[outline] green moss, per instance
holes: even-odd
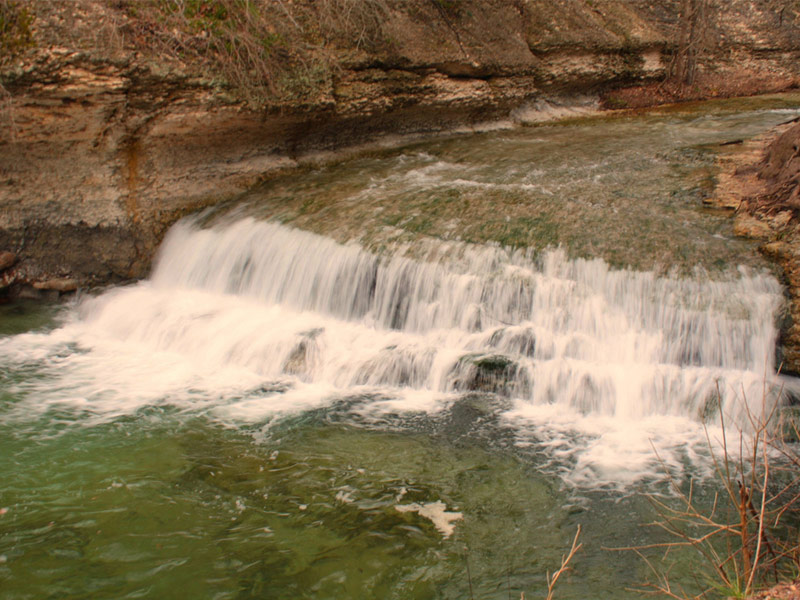
[[[500,355],[490,355],[486,356],[483,356],[474,360],[475,366],[479,368],[481,372],[487,374],[498,375],[506,373],[509,369],[513,369],[516,365],[507,357]]]
[[[418,234],[431,234],[434,227],[434,223],[428,215],[415,215],[401,226],[407,231]]]
[[[559,233],[559,224],[552,219],[543,215],[528,217],[519,217],[508,220],[503,219],[489,220],[483,223],[479,232],[469,236],[471,240],[479,243],[489,241],[497,242],[503,246],[514,248],[528,247],[543,248],[557,245],[561,241]]]

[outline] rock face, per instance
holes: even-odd
[[[763,251],[782,265],[790,299],[789,308],[791,323],[785,331],[783,340],[784,360],[787,370],[800,374],[800,123],[795,123],[767,147],[764,157],[758,167],[758,177],[762,184],[762,189],[744,200],[736,219],[751,217],[769,228],[769,234],[764,237]]]
[[[149,55],[119,34],[126,18],[112,3],[95,0],[61,4],[30,1],[21,4],[35,14],[32,47],[12,60],[0,63],[0,247],[16,253],[15,283],[71,278],[81,285],[144,277],[156,247],[167,227],[183,214],[239,194],[269,174],[313,159],[323,153],[370,142],[388,134],[424,134],[501,119],[534,119],[541,100],[580,98],[618,87],[661,81],[679,29],[679,1],[611,0],[464,0],[458,3],[429,0],[389,1],[379,32],[390,43],[369,52],[354,42],[339,47],[339,65],[313,100],[284,100],[255,110],[215,79],[183,64]],[[717,72],[753,71],[771,81],[788,81],[800,75],[800,15],[790,4],[779,14],[754,0],[719,1],[709,25],[719,41],[708,51]]]
[[[715,196],[731,206],[736,205],[734,229],[737,234],[762,241],[761,251],[782,266],[789,297],[788,322],[783,331],[781,343],[783,371],[800,374],[800,123],[796,120],[781,127],[769,137],[755,141],[724,168]]]

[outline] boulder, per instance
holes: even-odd
[[[531,383],[527,372],[514,361],[504,355],[468,355],[460,359],[451,373],[451,380],[454,390],[461,391],[490,393],[506,397],[530,394]]]

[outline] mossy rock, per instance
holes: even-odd
[[[489,355],[474,360],[473,363],[479,370],[483,374],[495,375],[508,373],[512,371],[516,371],[516,364],[508,357],[500,355]]]
[[[461,358],[456,364],[451,372],[450,381],[453,389],[460,391],[489,393],[507,397],[512,395],[527,394],[530,388],[530,382],[526,372],[515,361],[504,355],[493,354],[491,355],[468,355]]]

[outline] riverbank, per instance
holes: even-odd
[[[743,143],[732,151],[721,156],[717,188],[707,200],[708,204],[733,211],[734,230],[738,235],[759,241],[761,252],[781,266],[788,296],[787,322],[782,330],[781,346],[783,354],[778,361],[786,371],[796,373],[800,364],[800,220],[798,216],[800,185],[800,123],[796,118],[756,138]]]
[[[257,90],[219,63],[198,58],[224,31],[230,17],[233,3],[207,1],[187,4],[186,13],[158,13],[154,5],[86,1],[73,3],[2,2],[3,11],[17,11],[15,37],[5,39],[0,71],[3,101],[0,147],[0,250],[12,252],[18,260],[1,282],[6,295],[37,295],[36,286],[48,288],[99,285],[144,277],[165,230],[181,216],[239,195],[260,181],[304,164],[337,159],[369,146],[420,136],[492,126],[511,126],[598,108],[601,97],[616,89],[653,90],[667,75],[682,25],[677,2],[569,2],[507,1],[444,3],[413,0],[399,4],[371,2],[371,21],[338,21],[352,6],[345,0],[326,0],[323,13],[296,1],[286,14],[259,13],[266,34],[243,25],[250,35],[267,35],[269,64],[247,63],[256,76],[262,66],[266,83]],[[797,82],[800,20],[790,11],[780,17],[745,0],[738,0],[710,15],[706,26],[721,36],[700,61],[701,70],[730,81],[743,74],[757,74],[748,92],[771,90]]]

